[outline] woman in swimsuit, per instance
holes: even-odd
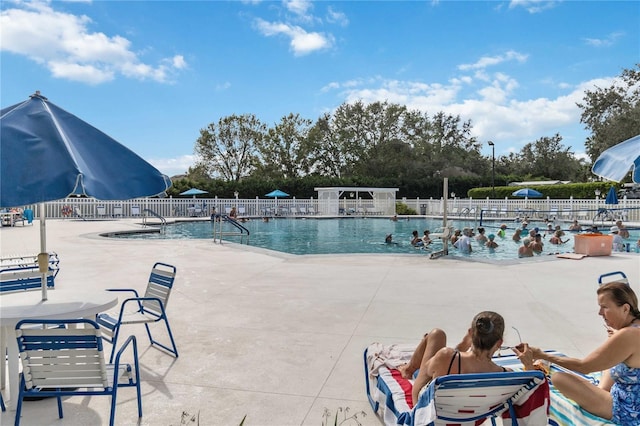
[[[519,345],[515,350],[526,369],[532,368],[534,359],[546,360],[571,370],[586,374],[603,369],[600,385],[595,386],[588,381],[574,374],[561,372],[553,373],[552,380],[555,387],[567,397],[572,399],[587,411],[620,425],[640,425],[640,314],[637,297],[629,285],[622,282],[608,282],[597,289],[599,313],[603,318],[610,334],[608,339],[598,348],[583,359],[554,356],[526,344]]]
[[[510,371],[493,363],[492,358],[493,354],[499,350],[503,341],[504,323],[502,316],[494,312],[486,311],[480,313],[475,316],[467,333],[461,342],[454,348],[446,347],[446,335],[444,331],[436,328],[424,336],[408,364],[399,367],[398,369],[404,378],[411,379],[415,371],[419,369],[418,375],[413,385],[412,394],[413,402],[417,401],[420,390],[434,378],[450,374],[494,372]]]

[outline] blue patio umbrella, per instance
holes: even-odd
[[[609,190],[605,200],[605,204],[617,204],[619,203],[615,187],[611,186]]]
[[[266,197],[277,198],[287,197],[290,195],[278,189],[275,190],[267,194],[265,194]]]
[[[27,100],[0,110],[0,207],[21,206],[60,199],[72,195],[83,195],[104,200],[121,200],[161,194],[171,186],[171,180],[136,154],[107,135],[74,115],[53,104],[37,92]],[[42,206],[40,225],[41,253],[46,253],[46,229],[44,211]],[[43,299],[46,299],[46,281],[43,273]]]
[[[640,183],[640,134],[609,148],[601,153],[592,166],[592,172],[597,175],[611,181],[620,182],[627,174],[631,169],[633,182]]]
[[[207,194],[208,192],[196,188],[192,188],[190,189],[180,193],[180,195],[185,195],[189,196],[191,195],[195,198],[196,194],[197,195]]]
[[[529,188],[522,188],[512,193],[512,196],[522,197],[533,198],[539,198],[543,196],[543,194],[536,190]]]

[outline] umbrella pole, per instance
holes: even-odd
[[[38,255],[38,260],[39,270],[41,274],[42,300],[44,301],[48,300],[47,293],[47,277],[49,256],[46,250],[46,222],[45,203],[40,203],[40,252]]]

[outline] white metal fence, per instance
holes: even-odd
[[[199,216],[208,217],[215,207],[217,213],[228,213],[235,206],[240,216],[291,215],[385,215],[389,216],[395,214],[395,205],[392,200],[388,205],[373,205],[372,200],[360,199],[344,199],[329,201],[313,199],[227,199],[219,198],[177,199],[171,198],[144,198],[121,201],[104,201],[87,198],[69,198],[45,203],[46,214],[48,218],[74,217],[78,213],[86,218],[128,218],[149,215],[144,211],[148,209],[166,218]],[[617,205],[606,205],[602,199],[472,199],[453,198],[448,200],[448,214],[455,216],[464,215],[490,217],[512,217],[532,214],[538,217],[553,216],[557,218],[591,220],[601,208],[607,208],[627,221],[640,222],[640,199],[621,199]],[[443,213],[444,199],[407,199],[403,198],[395,201],[403,203],[421,215],[441,216]],[[36,217],[40,215],[39,205],[23,206],[33,208]]]

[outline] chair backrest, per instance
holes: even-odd
[[[147,298],[151,297],[159,299],[162,303],[165,309],[167,305],[174,281],[175,280],[176,270],[175,266],[159,262],[158,262],[153,265],[144,297]],[[156,301],[143,300],[142,304],[145,311],[149,311],[158,316],[161,316],[161,310]]]
[[[103,351],[102,338],[97,324],[90,320],[80,319],[74,320],[22,320],[16,326],[16,332],[24,376],[25,386],[28,391],[34,387],[57,388],[74,388],[81,387],[104,388],[108,387],[107,371]],[[46,324],[72,324],[77,325],[82,324],[84,328],[47,328]],[[46,325],[42,328],[34,328],[33,325]]]
[[[423,413],[417,406],[414,416],[420,417],[428,415],[431,421],[447,423],[462,423],[482,419],[488,416],[498,416],[505,411],[512,410],[513,405],[531,390],[544,383],[545,379],[544,374],[539,371],[530,371],[526,372],[489,373],[475,374],[463,374],[444,376],[435,379],[424,392],[420,399],[426,398],[427,404],[417,404],[425,408]],[[546,418],[546,410],[542,410],[541,416]]]

